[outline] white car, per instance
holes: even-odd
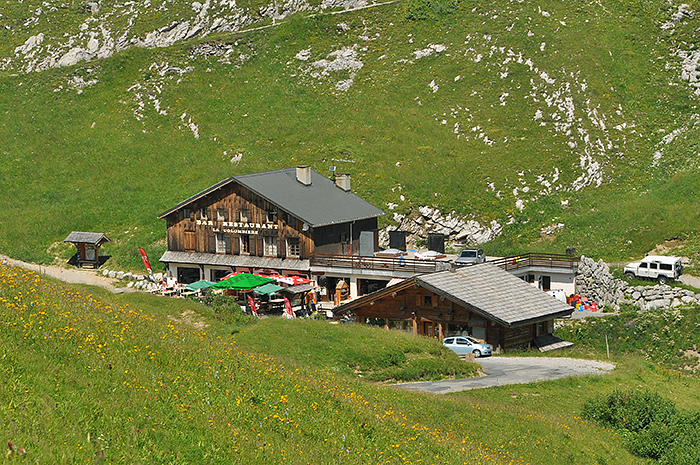
[[[476,358],[483,356],[490,356],[492,353],[492,348],[490,345],[481,343],[469,336],[454,336],[443,339],[443,345],[444,345],[453,351],[458,355],[465,355],[472,354]]]
[[[677,257],[665,256],[659,256],[652,255],[644,257],[640,262],[631,263],[625,266],[624,271],[625,277],[629,279],[635,278],[647,278],[657,280],[661,284],[666,284],[668,281],[676,279],[683,274],[683,267],[681,259]]]

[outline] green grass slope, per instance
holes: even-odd
[[[23,2],[2,12],[0,34],[0,186],[1,190],[0,251],[21,259],[44,262],[70,257],[73,249],[59,242],[72,230],[102,231],[115,241],[106,250],[113,256],[110,266],[137,269],[139,246],[156,256],[164,250],[165,224],[155,217],[185,198],[231,175],[306,164],[325,174],[331,165],[352,175],[353,190],[388,212],[384,225],[394,224],[393,213],[414,214],[424,205],[501,230],[501,236],[486,246],[490,254],[530,250],[560,252],[570,246],[585,254],[620,260],[640,254],[671,237],[686,240],[692,255],[697,255],[698,203],[698,121],[693,69],[697,1],[685,9],[660,1],[545,2],[446,2],[435,0],[406,0],[334,15],[314,4],[300,3],[290,10],[268,10],[266,4],[183,3],[104,5],[95,14],[83,12],[81,3]],[[61,66],[77,55],[86,58],[72,66]],[[558,224],[555,234],[542,234],[542,228]]]
[[[381,344],[390,352],[436,344],[432,341],[409,341],[390,332],[361,328],[348,340],[351,329],[323,323],[324,335],[308,336],[321,331],[320,322],[262,322],[232,335],[229,322],[215,318],[205,308],[186,300],[166,299],[138,293],[115,295],[87,288],[66,287],[20,269],[0,267],[0,428],[3,440],[13,443],[12,460],[40,463],[112,462],[119,463],[403,463],[538,463],[643,463],[624,451],[619,436],[579,419],[583,401],[599,392],[644,382],[653,387],[662,382],[687,404],[698,391],[696,379],[668,377],[628,359],[613,375],[498,388],[449,396],[423,395],[365,381],[337,365],[347,352],[367,353]],[[281,336],[292,349],[278,355]],[[270,350],[260,350],[269,341]]]

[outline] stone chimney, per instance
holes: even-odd
[[[307,186],[311,185],[311,171],[310,166],[306,165],[300,165],[296,167],[296,179],[301,183]]]
[[[342,189],[347,192],[351,190],[351,178],[349,174],[337,174],[335,177],[335,181],[336,185]]]

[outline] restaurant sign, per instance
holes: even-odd
[[[273,231],[278,229],[278,223],[261,223],[233,222],[218,222],[210,220],[196,220],[196,224],[202,226],[212,226],[212,232],[219,233],[246,234],[256,234]]]

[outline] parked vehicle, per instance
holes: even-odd
[[[454,263],[459,266],[472,265],[472,264],[481,263],[485,262],[485,254],[481,248],[468,248],[462,250],[458,258],[456,258]]]
[[[554,290],[545,291],[546,293],[560,301],[564,303],[567,303],[567,296],[564,290],[560,289],[552,289]]]
[[[443,341],[443,345],[454,351],[458,355],[465,355],[472,354],[476,358],[483,356],[490,356],[492,353],[492,347],[487,344],[481,343],[469,336],[455,336],[446,338]]]
[[[661,284],[665,284],[669,281],[679,278],[683,273],[683,267],[681,259],[677,257],[649,255],[639,262],[631,263],[625,266],[624,271],[625,277],[629,279],[635,278],[646,278],[656,280]]]

